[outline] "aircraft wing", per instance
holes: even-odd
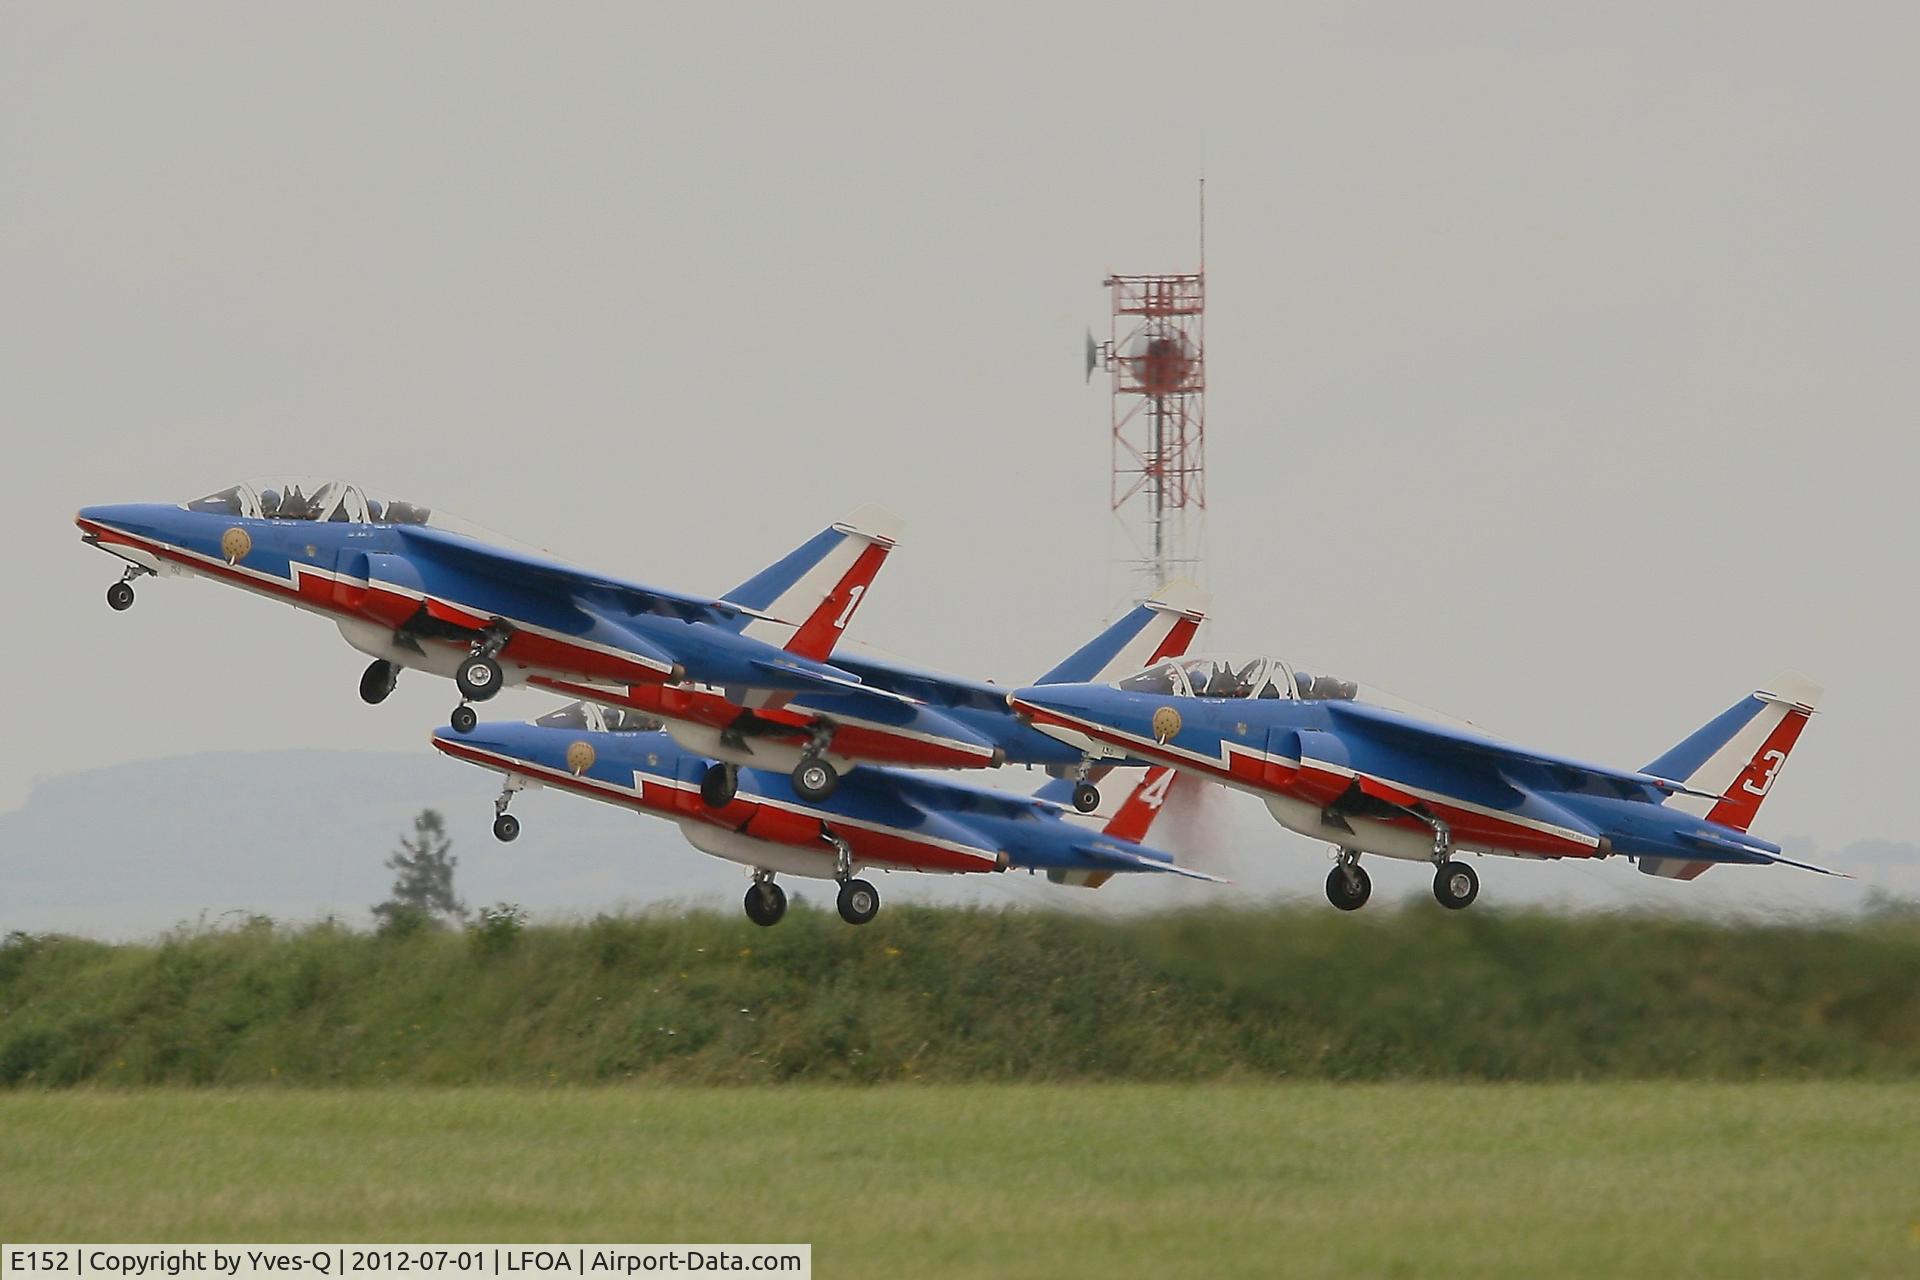
[[[857,656],[844,652],[834,654],[835,665],[858,676],[864,687],[890,690],[916,701],[939,707],[959,708],[968,707],[1006,713],[1008,689],[985,682],[970,680],[869,656]]]
[[[1336,718],[1361,732],[1378,738],[1395,740],[1420,750],[1465,753],[1497,762],[1510,762],[1600,780],[1621,787],[1651,789],[1666,794],[1702,795],[1679,782],[1631,770],[1623,770],[1522,747],[1465,728],[1415,719],[1397,712],[1359,702],[1330,701],[1323,704],[1335,713]]]
[[[573,599],[611,604],[618,610],[629,614],[655,613],[679,618],[684,621],[725,623],[744,617],[765,617],[754,610],[717,600],[674,592],[584,570],[545,556],[491,546],[468,537],[427,526],[395,526],[414,549],[426,558],[478,576],[510,581],[519,586],[536,585]]]

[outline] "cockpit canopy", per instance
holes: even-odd
[[[510,542],[478,525],[421,504],[396,498],[353,483],[302,476],[284,476],[251,480],[182,504],[186,510],[252,519],[361,524],[424,525],[490,542]]]
[[[290,478],[247,482],[183,504],[189,510],[252,518],[355,523],[428,523],[433,513],[426,507],[399,500],[372,496],[362,487],[347,482]]]
[[[1118,682],[1118,688],[1129,691],[1217,699],[1286,699],[1353,700],[1359,695],[1360,685],[1332,676],[1295,671],[1277,659],[1249,655],[1199,654],[1163,662]]]
[[[591,732],[628,733],[650,732],[663,728],[663,723],[632,709],[583,701],[577,701],[534,719],[533,723],[539,726],[583,730]]]

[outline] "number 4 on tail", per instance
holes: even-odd
[[[1158,774],[1144,785],[1138,794],[1136,799],[1149,808],[1158,810],[1164,803],[1176,772],[1171,769],[1161,769]]]

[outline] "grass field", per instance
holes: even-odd
[[[798,1086],[723,1088],[12,1091],[0,1094],[0,1240],[812,1241],[818,1276],[1366,1275],[1911,1276],[1920,1272],[1920,1090],[1899,1084],[1592,1084]]]

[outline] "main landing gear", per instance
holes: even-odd
[[[722,809],[736,797],[738,786],[738,769],[736,765],[724,762],[716,762],[708,767],[701,779],[700,792],[703,803],[710,809]]]
[[[487,701],[497,694],[503,682],[503,671],[496,657],[504,648],[511,634],[510,629],[497,621],[488,627],[474,643],[470,653],[455,670],[454,678],[463,700],[450,717],[451,726],[461,734],[471,733],[479,719],[469,703],[475,701]]]
[[[840,776],[836,768],[824,758],[824,753],[830,744],[833,731],[832,726],[822,726],[814,734],[791,775],[792,785],[797,795],[809,801],[824,800],[833,794],[840,782]]]
[[[1326,881],[1326,894],[1332,905],[1343,911],[1354,911],[1365,905],[1371,894],[1370,878],[1364,869],[1359,866],[1359,855],[1356,850],[1338,847],[1335,851],[1336,865],[1330,872]]]
[[[371,705],[381,704],[392,692],[397,684],[398,666],[384,659],[376,659],[368,667],[361,678],[359,692],[363,701]]]
[[[501,842],[513,842],[521,832],[520,820],[507,812],[513,795],[523,788],[525,784],[510,778],[504,785],[494,804],[496,815],[492,828],[494,836]]]
[[[864,924],[872,920],[880,908],[880,897],[876,888],[868,882],[852,878],[852,850],[844,839],[827,831],[822,837],[836,850],[835,878],[840,884],[836,902],[839,913],[847,923],[857,925]]]
[[[1436,868],[1433,891],[1439,904],[1451,910],[1463,910],[1476,899],[1479,886],[1477,875],[1469,865],[1451,858],[1451,834],[1447,824],[1436,817],[1420,814],[1435,832],[1432,860]]]
[[[131,582],[141,576],[153,574],[153,570],[139,565],[129,564],[121,579],[110,585],[106,593],[107,604],[115,611],[125,611],[135,603],[135,592]]]
[[[753,881],[747,892],[744,903],[746,915],[756,925],[766,927],[776,924],[783,918],[787,907],[787,898],[783,889],[774,882],[772,873],[756,870]]]
[[[1434,883],[1434,895],[1441,905],[1454,910],[1464,909],[1476,899],[1479,886],[1477,875],[1469,865],[1460,861],[1447,860],[1437,867]]]

